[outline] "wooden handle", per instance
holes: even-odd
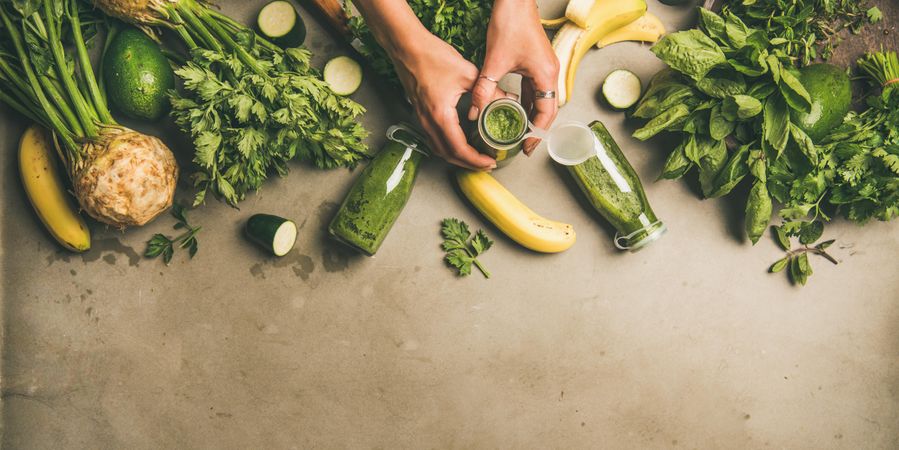
[[[339,0],[304,0],[304,2],[317,11],[318,11],[332,29],[341,35],[346,38],[350,38],[351,34],[348,25],[348,18]]]

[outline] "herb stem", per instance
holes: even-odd
[[[28,85],[35,96],[36,101],[44,111],[48,120],[50,126],[63,141],[65,147],[70,156],[77,155],[79,147],[75,142],[73,136],[68,130],[60,118],[58,113],[55,108],[46,97],[35,73],[31,65],[31,61],[25,49],[22,41],[22,37],[13,25],[4,7],[0,5],[0,20],[7,30],[28,81]],[[28,89],[23,85],[23,90]]]
[[[105,101],[104,96],[101,92],[92,68],[90,59],[82,31],[77,2],[73,1],[70,4],[70,9],[67,13],[70,21],[70,26],[73,36],[80,69],[88,92],[92,101],[92,106],[96,115],[102,123],[109,125],[115,125],[116,123],[111,114]]]
[[[49,21],[45,24],[48,34],[48,39],[47,43],[53,57],[58,77],[61,83],[84,130],[84,137],[95,138],[99,135],[99,129],[96,122],[96,117],[91,115],[85,104],[85,100],[79,91],[72,77],[67,73],[68,63],[66,59],[59,28],[60,23],[54,19],[54,14],[52,9],[51,0],[43,0],[43,10]],[[41,16],[35,13],[35,20],[41,23]]]

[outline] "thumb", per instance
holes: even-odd
[[[506,70],[497,70],[500,68],[492,67],[486,62],[472,90],[472,104],[467,116],[469,120],[476,120],[481,110],[494,99],[498,88],[498,81],[506,74]]]

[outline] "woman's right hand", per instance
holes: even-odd
[[[493,158],[480,153],[468,144],[457,111],[457,105],[462,95],[473,88],[479,75],[479,70],[448,44],[426,31],[407,41],[405,45],[391,54],[396,70],[423,129],[430,139],[433,153],[453,164],[475,170],[491,170],[497,166]],[[506,94],[497,89],[497,98]]]

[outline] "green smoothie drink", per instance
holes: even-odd
[[[370,256],[376,253],[402,211],[411,195],[421,161],[428,153],[424,139],[410,128],[404,125],[398,125],[390,128],[387,133],[389,142],[365,168],[351,189],[329,227],[330,234],[336,239]]]
[[[604,125],[597,120],[588,126],[572,123],[559,125],[549,133],[548,142],[550,157],[565,166],[593,207],[617,229],[614,244],[621,250],[637,251],[665,234],[666,227],[655,215],[646,196],[640,179]]]
[[[489,103],[479,115],[476,129],[474,129],[469,140],[472,146],[481,152],[496,159],[497,167],[502,167],[510,162],[522,149],[522,142],[527,131],[527,115],[521,104],[514,100],[507,98],[501,98]]]

